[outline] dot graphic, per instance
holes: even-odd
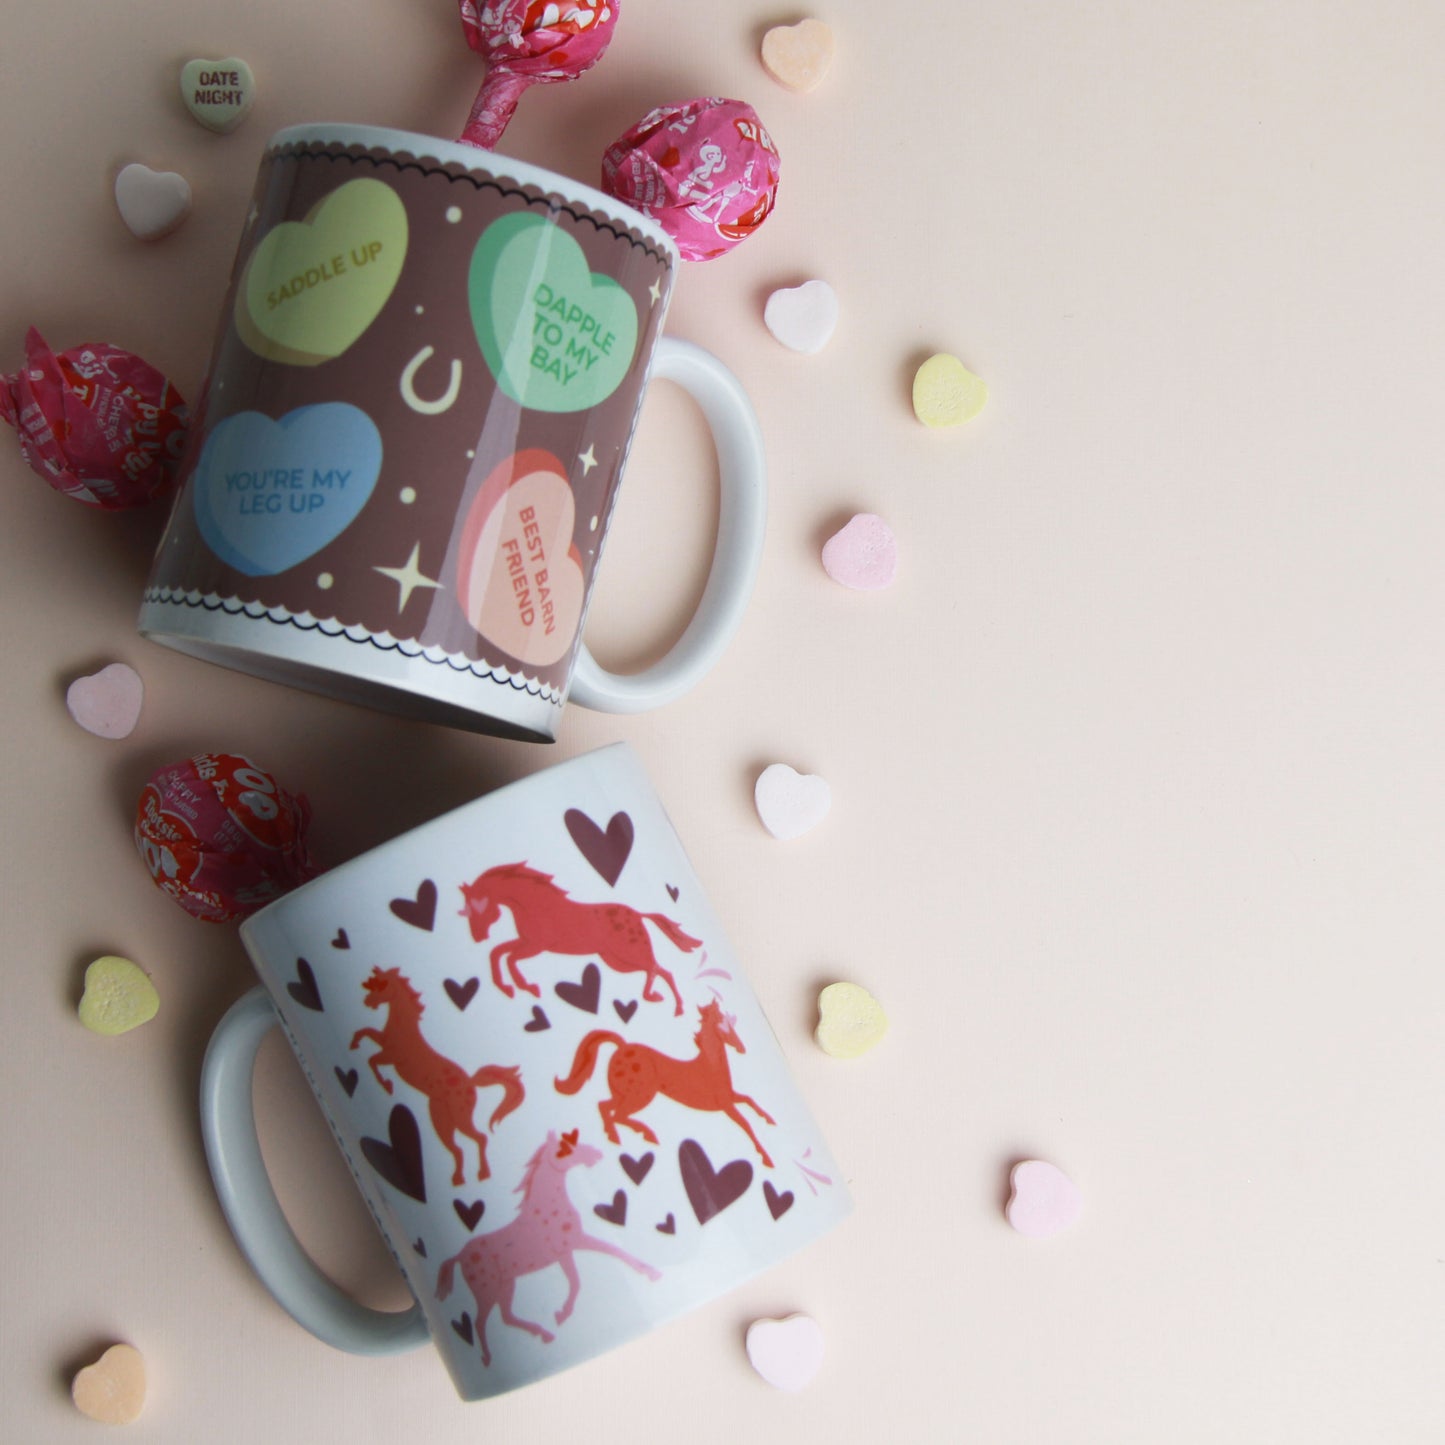
[[[589,530],[596,531],[599,524],[599,517],[595,515],[591,518],[589,525]]]
[[[415,310],[415,314],[419,315],[424,314],[424,309],[422,305],[418,305],[414,308]]]
[[[334,584],[334,576],[328,572],[324,572],[316,578],[316,585],[323,590],[329,590]]]
[[[469,449],[466,453],[467,459],[474,459],[476,454],[474,449]]]
[[[458,223],[462,218],[462,212],[460,208],[456,206],[450,206],[445,213],[445,219],[450,223]]]
[[[409,505],[415,501],[416,497],[416,492],[414,488],[408,486],[402,489],[399,494],[400,501],[404,504]]]

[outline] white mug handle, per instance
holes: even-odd
[[[322,1273],[302,1249],[285,1218],[265,1168],[255,1125],[252,1077],[258,1046],[279,1020],[265,989],[258,986],[240,999],[222,1019],[209,1043],[202,1070],[200,1097],[202,1132],[211,1173],[225,1216],[245,1257],[269,1292],[296,1321],[327,1344],[355,1354],[380,1355],[400,1352],[426,1343],[430,1337],[420,1304],[396,1313],[365,1308],[343,1292]]]
[[[639,673],[620,676],[601,667],[584,644],[579,648],[569,699],[596,710],[615,713],[637,713],[673,701],[695,686],[717,661],[737,629],[750,596],[761,556],[766,518],[766,468],[761,432],[754,410],[738,380],[714,355],[691,343],[665,337],[659,342],[650,377],[674,381],[688,391],[701,409],[713,436],[718,458],[720,496],[717,536],[709,575],[698,608],[681,637],[662,659]]]

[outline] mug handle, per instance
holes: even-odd
[[[252,1075],[261,1040],[280,1022],[264,988],[256,987],[234,1004],[221,1020],[207,1048],[201,1075],[201,1121],[208,1164],[223,1211],[241,1250],[268,1291],[299,1324],[326,1343],[346,1352],[368,1355],[399,1353],[427,1342],[430,1335],[419,1303],[401,1312],[378,1311],[357,1303],[330,1281],[307,1256],[286,1221],[264,1165],[255,1124]]]
[[[595,710],[631,714],[673,701],[695,686],[718,659],[737,629],[751,594],[761,556],[766,518],[766,468],[761,431],[753,407],[737,378],[714,355],[693,344],[663,336],[656,352],[650,377],[676,382],[694,398],[709,425],[717,452],[720,488],[717,536],[709,575],[697,610],[676,644],[651,667],[626,676],[602,669],[583,642],[579,649],[569,699]]]

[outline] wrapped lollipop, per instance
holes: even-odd
[[[520,95],[532,84],[573,80],[598,62],[610,41],[617,17],[618,0],[460,0],[461,19],[468,44],[487,60],[487,70],[460,141],[492,150],[512,117]]]
[[[608,194],[657,221],[675,241],[684,260],[708,260],[724,254],[759,227],[773,208],[779,179],[779,153],[754,110],[744,102],[718,98],[703,98],[655,109],[606,148],[602,165],[602,187]]]
[[[136,845],[156,884],[187,912],[205,921],[226,922],[241,919],[317,874],[305,840],[311,812],[305,797],[292,794],[245,756],[218,753],[200,755],[159,769],[146,784],[138,805],[135,826]]]
[[[18,430],[21,453],[31,468],[55,489],[87,505],[113,511],[143,505],[173,490],[188,419],[187,406],[172,384],[152,366],[128,352],[104,343],[92,343],[56,354],[33,327],[26,333],[26,363],[18,372],[0,378],[0,416]]]

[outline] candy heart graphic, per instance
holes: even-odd
[[[180,78],[181,95],[188,111],[202,126],[219,133],[227,133],[239,126],[249,112],[255,100],[254,78],[249,65],[239,58],[230,57],[222,60],[193,59],[183,67]]]
[[[575,506],[566,471],[555,457],[543,449],[528,449],[508,457],[488,477],[473,502],[464,524],[457,559],[456,595],[467,621],[484,637],[524,664],[544,666],[557,661],[570,650],[581,620],[585,590],[580,555],[572,540]]]
[[[190,213],[192,201],[191,187],[185,178],[174,172],[158,172],[140,163],[131,163],[122,168],[115,180],[115,199],[122,220],[135,236],[144,240],[159,239],[179,227]]]
[[[390,298],[401,272],[408,248],[408,221],[404,204],[390,186],[375,178],[363,177],[346,182],[315,205],[302,222],[279,222],[257,244],[237,286],[233,318],[242,341],[261,357],[296,365],[315,365],[342,355],[370,326]]]
[[[1029,1160],[1015,1164],[1010,1173],[1011,1195],[1005,1210],[1007,1220],[1016,1231],[1028,1237],[1045,1238],[1064,1230],[1075,1223],[1082,1211],[1083,1197],[1077,1186],[1057,1167],[1045,1161]]]
[[[815,1377],[822,1364],[824,1355],[824,1337],[820,1326],[811,1317],[800,1313],[781,1319],[758,1319],[747,1330],[745,1345],[750,1362],[761,1377],[776,1388],[790,1392],[800,1391]]]
[[[77,1408],[90,1418],[104,1424],[126,1424],[138,1419],[145,1401],[146,1379],[144,1360],[139,1351],[129,1344],[116,1344],[109,1347],[96,1362],[81,1369],[72,1382],[72,1399]]]
[[[348,403],[332,402],[298,408],[275,421],[254,410],[238,413],[219,422],[207,437],[194,473],[192,489],[197,526],[209,548],[225,563],[248,576],[270,576],[289,570],[335,540],[357,517],[373,491],[382,463],[382,436],[366,413]]]
[[[639,331],[636,307],[626,291],[610,277],[591,272],[582,249],[571,236],[541,215],[518,211],[489,225],[474,250],[469,275],[469,304],[479,346],[502,391],[526,407],[546,412],[569,412],[593,407],[614,392],[631,365]]]

